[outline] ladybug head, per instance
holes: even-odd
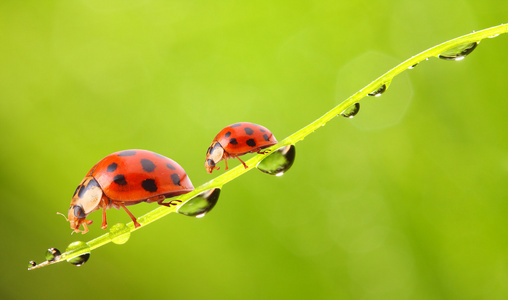
[[[89,213],[99,209],[101,200],[103,195],[103,192],[96,180],[92,176],[86,177],[78,187],[72,199],[68,214],[68,220],[70,223],[70,227],[76,232],[86,233],[88,230],[87,225],[92,224],[92,221],[86,219]],[[79,228],[82,224],[84,228],[82,232]]]
[[[71,205],[68,212],[68,221],[70,222],[70,226],[74,231],[72,232],[78,232],[76,233],[82,232],[84,235],[88,230],[88,229],[86,225],[91,225],[92,221],[86,219],[87,214],[85,214],[83,207],[80,205]],[[83,232],[78,228],[83,224],[84,228]]]
[[[218,169],[220,168],[215,165],[222,160],[224,158],[225,152],[223,148],[220,144],[219,142],[214,142],[209,148],[206,156],[205,165],[207,172],[211,174],[214,169]]]

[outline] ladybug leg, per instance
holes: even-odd
[[[238,156],[236,158],[242,163],[246,170],[248,167],[245,163],[246,162],[242,161]]]
[[[158,204],[164,206],[169,207],[178,205],[178,203],[172,203],[175,202],[180,202],[180,203],[183,201],[179,200],[171,200],[170,202],[164,203],[163,202],[164,199],[158,202]]]
[[[265,154],[271,152],[271,151],[266,150],[264,151],[261,149],[260,149],[256,152],[259,154]],[[268,145],[264,147],[262,148],[266,148],[271,146],[273,145]]]
[[[164,195],[160,195],[158,196],[152,197],[147,199],[146,202],[149,203],[158,202],[158,203],[164,200],[165,198],[165,196]]]
[[[135,226],[135,228],[137,228],[141,226],[137,221],[133,214],[127,209],[123,203],[118,203],[118,205],[122,207],[127,213],[131,218]]]
[[[164,195],[160,195],[160,196],[153,197],[146,200],[147,203],[151,203],[156,202],[160,205],[168,207],[178,205],[178,203],[172,203],[175,202],[183,202],[180,200],[171,200],[170,202],[164,203],[162,202],[166,199]]]
[[[86,223],[82,223],[84,230],[80,231],[78,230],[80,229],[78,229],[73,232],[81,232],[83,234],[87,233],[89,230],[87,227],[87,224]]]
[[[104,229],[108,228],[107,227],[106,211],[106,207],[104,206],[103,205],[102,220],[102,224],[101,228]]]
[[[224,158],[225,164],[225,170],[228,170],[227,159],[228,158]],[[217,170],[219,169],[218,167]]]
[[[100,207],[101,205],[103,209],[102,216],[102,224],[101,228],[106,230],[107,226],[106,210],[108,207],[109,200],[103,196],[101,200]]]
[[[87,233],[89,230],[87,226],[88,225],[92,224],[94,222],[91,220],[87,220],[85,219],[83,223],[81,225],[83,226],[84,230],[80,231],[79,229],[76,229],[73,231],[78,233],[81,232],[83,234]]]

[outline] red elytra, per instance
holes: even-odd
[[[214,169],[220,169],[215,165],[223,159],[225,160],[225,169],[228,170],[227,159],[232,158],[237,158],[247,169],[247,165],[238,157],[248,153],[263,153],[261,150],[277,143],[276,139],[268,129],[260,125],[247,122],[240,122],[228,126],[221,130],[214,139],[210,147],[208,148],[205,161],[205,167],[208,173],[212,173]]]
[[[142,202],[150,203],[154,202],[166,206],[176,205],[181,200],[173,200],[167,203],[163,203],[164,199],[180,195],[194,190],[192,183],[183,168],[177,163],[171,159],[156,153],[146,150],[133,149],[118,152],[108,155],[96,164],[88,173],[77,188],[73,196],[68,213],[68,220],[72,229],[76,232],[86,233],[92,221],[85,219],[90,212],[103,208],[103,229],[107,228],[106,210],[113,207],[117,209],[123,208],[130,216],[136,227],[140,226],[136,219],[126,207]],[[84,228],[83,232],[78,228],[82,225]]]

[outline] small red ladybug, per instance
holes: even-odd
[[[225,160],[225,169],[228,170],[227,159],[232,158],[238,158],[245,168],[248,166],[238,157],[248,153],[263,153],[261,150],[277,143],[277,141],[271,132],[266,128],[260,125],[246,122],[241,122],[230,125],[221,130],[214,139],[206,154],[205,167],[208,173],[212,173],[214,169],[220,169],[215,165],[223,159]]]
[[[195,189],[183,168],[176,162],[162,155],[150,151],[137,149],[117,152],[107,156],[97,163],[88,173],[77,188],[73,196],[68,214],[68,220],[72,229],[76,232],[86,233],[92,221],[86,219],[89,213],[102,208],[102,229],[107,228],[106,210],[113,207],[117,209],[123,208],[131,218],[137,228],[141,225],[126,207],[142,202],[150,203],[155,202],[165,206],[178,205],[173,201],[182,202],[178,200],[173,200],[167,203],[163,203],[164,199],[183,194]],[[85,228],[82,232],[79,228],[80,224]]]

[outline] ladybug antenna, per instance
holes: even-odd
[[[67,217],[63,214],[59,212],[58,212],[55,214],[61,215],[67,220],[65,221],[69,221]]]

